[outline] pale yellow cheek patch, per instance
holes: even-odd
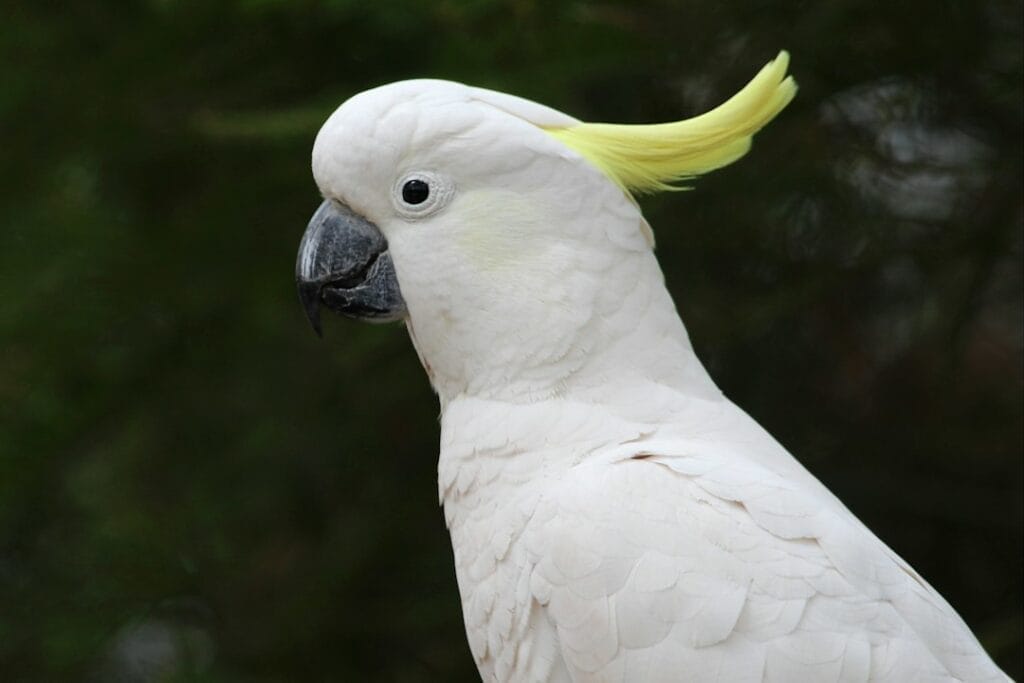
[[[482,189],[464,193],[458,197],[450,208],[449,215],[458,219],[450,225],[454,242],[463,252],[467,263],[480,270],[491,270],[513,266],[528,258],[540,248],[540,239],[552,231],[551,226],[546,226],[541,208],[520,194],[498,189]]]

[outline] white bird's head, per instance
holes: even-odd
[[[383,321],[405,319],[422,361],[443,401],[460,393],[483,394],[507,393],[533,399],[536,392],[556,392],[572,376],[643,325],[647,315],[676,318],[652,254],[653,238],[631,194],[672,188],[674,183],[730,163],[748,151],[751,137],[789,102],[796,90],[792,79],[785,76],[788,58],[783,52],[734,97],[708,114],[676,123],[640,126],[583,123],[557,111],[517,97],[445,81],[417,80],[394,83],[355,95],[335,111],[319,132],[313,150],[313,173],[324,199],[303,237],[295,270],[301,298],[317,332],[321,305],[351,317]]]

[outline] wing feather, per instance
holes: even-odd
[[[540,520],[526,531],[534,560],[530,583],[532,595],[554,627],[566,665],[574,680],[701,680],[832,681],[1005,680],[952,609],[832,497],[820,496],[754,463],[710,456],[689,457],[646,453],[616,462],[582,462],[544,496]]]

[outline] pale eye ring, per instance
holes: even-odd
[[[448,177],[433,171],[416,171],[402,174],[394,185],[393,195],[393,203],[399,214],[409,219],[418,219],[431,215],[444,207],[450,200],[454,192],[454,185]]]

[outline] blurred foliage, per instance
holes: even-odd
[[[4,5],[0,22],[0,221],[0,680],[158,681],[476,680],[464,636],[448,541],[436,500],[437,406],[402,328],[329,321],[325,343],[309,332],[293,291],[292,267],[299,236],[319,200],[307,164],[318,124],[345,98],[375,84],[417,76],[451,78],[522,95],[590,120],[661,121],[697,113],[730,95],[781,47],[790,49],[801,92],[740,164],[701,180],[694,192],[644,199],[666,275],[699,353],[726,392],[781,439],[866,522],[945,594],[1011,676],[1022,677],[1021,3],[1009,1],[810,2],[439,0],[434,2],[331,0],[36,2]]]

